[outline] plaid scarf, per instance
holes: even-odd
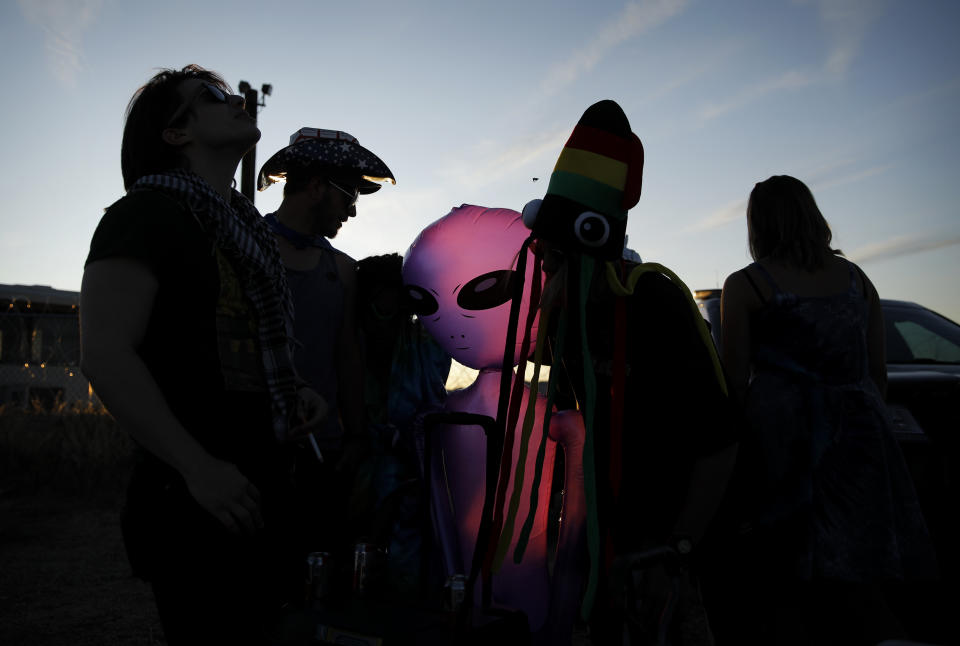
[[[290,411],[294,410],[296,394],[296,374],[292,358],[293,323],[293,306],[275,239],[252,203],[234,189],[230,204],[201,177],[187,170],[179,169],[160,174],[144,176],[136,182],[130,191],[153,190],[170,195],[190,210],[203,229],[231,263],[254,310],[258,331],[263,367],[271,401],[274,434],[282,441],[288,435]]]

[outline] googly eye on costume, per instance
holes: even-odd
[[[599,247],[604,245],[609,238],[610,232],[610,227],[606,217],[595,212],[587,211],[580,214],[574,222],[574,233],[577,239],[586,246],[593,247]]]
[[[527,203],[522,210],[522,221],[527,228],[532,230],[536,221],[538,215],[543,201],[542,199],[534,199]]]

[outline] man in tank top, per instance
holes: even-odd
[[[298,461],[298,487],[304,496],[303,504],[310,509],[304,532],[307,551],[345,549],[353,538],[342,523],[331,522],[331,516],[344,518],[343,497],[324,494],[347,484],[363,435],[362,366],[356,334],[355,307],[356,281],[355,261],[329,243],[348,219],[355,216],[358,196],[373,193],[381,188],[378,182],[395,181],[389,167],[346,132],[304,127],[292,134],[289,145],[272,156],[260,170],[258,186],[260,190],[281,179],[285,180],[283,200],[276,212],[265,216],[277,239],[295,310],[294,335],[299,345],[293,358],[301,376],[329,401],[331,408],[327,426],[306,444]],[[328,527],[342,525],[334,537]]]

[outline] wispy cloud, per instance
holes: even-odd
[[[819,17],[831,45],[824,63],[824,73],[831,79],[842,79],[846,74],[851,64],[861,49],[862,42],[868,31],[870,26],[884,11],[886,2],[879,0],[804,0],[803,4],[814,2],[817,6]]]
[[[551,168],[571,129],[571,123],[560,125],[552,124],[528,135],[516,137],[509,141],[480,141],[444,163],[436,173],[445,186],[458,185],[475,189],[520,176],[527,172],[544,174]],[[549,69],[537,92],[532,92],[527,98],[530,107],[526,110],[514,106],[516,112],[534,112],[533,107],[590,72],[617,46],[657,27],[678,14],[687,6],[689,0],[638,0],[625,4],[622,10],[605,23],[564,61]],[[710,65],[703,65],[691,70],[689,74],[661,90],[666,94],[705,73]]]
[[[476,145],[466,157],[448,161],[438,173],[447,182],[456,182],[473,186],[486,186],[507,177],[514,176],[523,168],[531,166],[535,161],[548,154],[555,156],[562,147],[565,140],[569,135],[570,127],[566,126],[562,129],[544,130],[521,138],[505,146],[502,142],[484,142]]]
[[[21,13],[27,21],[40,27],[44,33],[48,65],[52,74],[61,82],[74,87],[83,68],[82,36],[98,16],[103,5],[103,0],[18,0]]]
[[[914,110],[921,106],[934,102],[948,109],[952,108],[956,101],[956,95],[960,89],[960,76],[958,76],[930,87],[921,91],[904,95],[884,106],[882,110],[888,112],[903,110]]]
[[[824,161],[815,166],[803,170],[797,177],[806,183],[816,195],[822,190],[852,183],[871,177],[885,173],[892,169],[896,168],[896,164],[892,163],[872,166],[865,168],[860,167],[863,160],[848,155],[843,152],[824,152],[822,156]]]
[[[841,159],[812,170],[802,175],[815,196],[822,190],[842,185],[849,184],[884,173],[895,167],[894,163],[855,170],[850,168],[854,164],[853,160]],[[728,203],[718,208],[709,214],[685,228],[683,233],[697,233],[714,229],[745,218],[747,199],[740,199]]]
[[[747,199],[741,199],[729,203],[717,209],[707,216],[701,219],[684,229],[685,233],[700,232],[717,228],[738,220],[745,218],[747,203]]]
[[[896,236],[887,240],[864,246],[848,254],[849,258],[855,262],[862,263],[891,259],[943,248],[960,245],[960,233],[952,232],[939,235],[904,235]]]
[[[678,68],[667,81],[658,87],[648,87],[630,107],[639,107],[649,105],[659,101],[678,90],[691,85],[707,76],[714,74],[727,63],[737,53],[743,50],[743,41],[738,39],[729,41],[716,46],[710,51],[709,55],[697,57],[695,63],[685,68]]]
[[[816,191],[852,183],[884,173],[894,168],[896,164],[885,164],[887,165],[876,166],[846,174],[833,177],[826,177],[822,180],[816,181],[815,186]]]
[[[547,74],[541,85],[541,91],[547,95],[553,94],[574,82],[583,75],[589,72],[615,47],[662,24],[682,11],[688,3],[687,0],[646,0],[627,3],[622,12],[616,16],[599,31],[596,36],[584,46],[574,51],[568,59],[553,67]]]
[[[882,12],[886,3],[881,0],[795,0],[797,4],[806,5],[815,4],[826,36],[828,46],[823,60],[807,69],[792,69],[758,81],[745,87],[729,98],[709,103],[701,108],[696,114],[702,124],[732,111],[743,108],[776,92],[791,91],[823,83],[842,80],[861,49],[863,40],[871,25]]]
[[[848,173],[850,168],[855,166],[859,160],[854,156],[849,155],[843,151],[835,151],[823,151],[815,166],[807,168],[799,179],[810,185],[819,181],[825,181],[841,172]]]
[[[815,82],[815,77],[809,73],[797,70],[792,70],[775,77],[745,88],[735,95],[720,102],[709,103],[700,109],[698,115],[701,120],[705,121],[713,119],[726,113],[746,106],[776,91],[797,89],[809,86]]]
[[[443,164],[437,172],[444,186],[459,185],[474,190],[501,182],[505,179],[519,177],[528,172],[544,174],[551,168],[571,129],[571,123],[560,125],[552,124],[528,135],[516,137],[509,141],[479,141]],[[532,106],[546,99],[591,71],[617,46],[657,27],[678,14],[687,6],[689,0],[638,0],[627,4],[566,60],[548,70],[538,92],[532,93],[528,100]],[[690,70],[689,74],[662,90],[667,93],[705,73],[710,66],[706,64]],[[541,177],[545,184],[549,177]]]

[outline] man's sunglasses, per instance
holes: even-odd
[[[214,102],[221,103],[228,103],[230,99],[231,95],[226,94],[223,89],[211,83],[206,82],[202,82],[193,95],[178,108],[168,122],[167,127],[175,123],[189,108],[198,98],[206,92],[208,92]],[[242,108],[245,103],[242,96],[240,104]]]
[[[359,187],[350,187],[350,190],[347,189],[333,181],[328,179],[329,184],[343,193],[348,196],[351,200],[349,204],[352,205],[356,204],[359,194]]]

